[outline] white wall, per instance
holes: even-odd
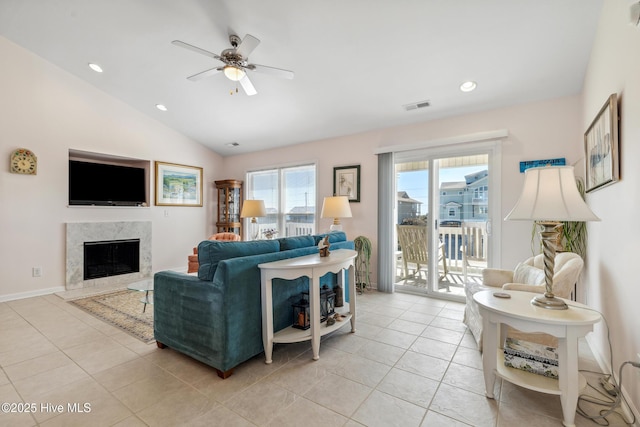
[[[602,221],[588,224],[589,238],[588,259],[586,267],[587,303],[604,314],[609,326],[613,348],[613,367],[616,373],[623,361],[637,360],[640,349],[640,318],[636,313],[640,303],[640,287],[636,265],[640,230],[637,226],[640,203],[638,188],[640,173],[638,162],[640,153],[640,29],[627,24],[630,2],[615,0],[606,0],[604,6],[585,81],[583,96],[582,129],[586,129],[605,102],[610,94],[617,93],[619,97],[620,125],[621,179],[618,183],[588,194],[588,203]],[[623,375],[623,386],[629,394],[636,408],[640,408],[640,370],[626,366]],[[609,349],[604,325],[600,324],[590,341],[604,361],[609,362]]]
[[[198,242],[212,233],[215,217],[213,209],[217,203],[212,180],[224,178],[220,173],[222,157],[168,128],[146,115],[111,97],[7,40],[0,37],[0,147],[5,161],[0,164],[0,301],[63,289],[65,282],[65,222],[152,220],[152,267],[154,271],[171,268],[186,268],[187,256]],[[154,161],[156,160],[204,167],[204,207],[98,208],[84,207],[67,207],[68,163],[69,148]],[[9,155],[15,148],[28,148],[38,156],[38,172],[36,177],[9,173]],[[42,267],[43,276],[39,278],[32,278],[31,267]]]
[[[374,250],[372,264],[373,280],[376,284],[377,254],[377,158],[373,153],[376,147],[416,143],[498,129],[508,129],[510,134],[503,144],[502,157],[502,208],[494,220],[501,221],[514,205],[520,192],[524,175],[519,173],[519,161],[565,157],[570,164],[583,162],[580,99],[576,96],[452,118],[319,141],[284,148],[229,157],[225,158],[224,169],[228,178],[243,179],[245,171],[259,168],[315,160],[318,166],[318,199],[315,206],[321,206],[322,198],[332,193],[333,179],[333,167],[360,164],[362,177],[361,203],[351,203],[353,218],[341,220],[350,240],[362,234],[372,239]],[[502,222],[502,256],[497,265],[513,267],[522,260],[530,256],[531,222]],[[320,219],[319,231],[326,231],[332,222],[327,219]],[[422,114],[428,119],[428,112]]]

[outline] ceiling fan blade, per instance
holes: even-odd
[[[251,35],[247,34],[243,39],[236,49],[236,53],[240,55],[246,59],[258,45],[260,42],[260,40]]]
[[[173,40],[172,44],[192,51],[215,59],[221,60],[220,56],[214,53],[208,51],[178,40]]]
[[[210,69],[209,69],[196,74],[191,76],[187,77],[188,80],[193,81],[197,81],[215,74],[219,72],[224,68],[222,67],[218,67]]]
[[[262,65],[254,64],[249,64],[246,68],[260,73],[273,75],[279,77],[290,79],[294,79],[294,72],[289,70],[281,69]]]
[[[248,96],[252,96],[256,94],[257,94],[257,92],[255,88],[249,79],[247,75],[246,75],[241,79],[239,81],[244,90],[247,95]]]

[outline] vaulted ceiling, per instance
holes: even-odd
[[[603,0],[268,0],[0,0],[0,34],[142,112],[225,156],[394,126],[403,125],[580,93]],[[222,65],[219,60],[173,45],[172,40],[180,40],[217,54],[230,47],[230,34],[244,38],[248,33],[261,41],[249,56],[249,62],[294,71],[295,77],[291,80],[253,71],[247,72],[258,94],[247,97],[241,86],[219,73],[194,82],[186,77]],[[477,90],[465,94],[458,87],[468,79],[477,82]],[[430,106],[407,111],[403,106],[428,100]],[[92,72],[87,63],[100,64],[103,73]],[[166,105],[167,111],[157,110],[156,104]]]

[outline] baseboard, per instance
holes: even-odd
[[[609,373],[613,372],[616,381],[618,384],[619,378],[617,378],[618,372],[617,370],[613,370],[608,360],[608,356],[604,357],[599,351],[594,351],[597,347],[593,341],[591,335],[587,335],[585,338],[602,372]],[[633,402],[623,385],[621,391],[625,399],[623,401],[621,405],[622,410],[627,418],[628,419],[632,419],[634,414],[636,422],[632,425],[635,427],[640,427],[640,412]],[[631,368],[627,367],[626,369],[638,369],[636,368]]]
[[[16,293],[14,294],[0,295],[0,302],[5,302],[22,299],[39,296],[53,294],[53,293],[65,291],[65,286],[61,286],[57,287],[41,289],[36,290],[27,292]]]

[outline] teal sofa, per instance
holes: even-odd
[[[164,271],[154,274],[154,334],[159,348],[169,347],[215,368],[220,377],[227,378],[237,365],[263,352],[262,331],[260,270],[258,264],[318,253],[317,243],[327,235],[323,235],[301,236],[270,240],[238,242],[203,241],[198,246],[199,269],[197,277],[173,271]],[[309,278],[297,278],[273,286],[273,308],[274,332],[292,325],[292,303],[299,301],[301,292],[308,292]],[[331,232],[329,236],[330,250],[343,249],[354,249],[354,241],[348,241],[344,232]],[[321,285],[327,284],[332,287],[336,282],[336,274],[330,273],[321,278]],[[345,299],[349,299],[345,285]]]

